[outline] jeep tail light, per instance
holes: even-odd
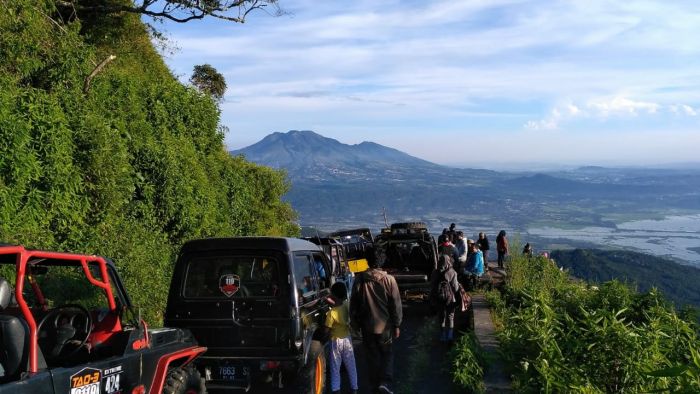
[[[262,361],[260,367],[261,370],[264,371],[271,370],[275,370],[279,368],[280,366],[280,362],[278,361],[273,361],[270,360],[266,361]]]

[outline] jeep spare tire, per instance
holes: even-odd
[[[303,368],[299,378],[300,380],[298,385],[301,390],[298,392],[305,394],[321,394],[325,392],[327,363],[324,349],[322,344],[318,341],[313,341],[310,348],[306,365]]]
[[[422,230],[427,230],[427,226],[425,223],[421,222],[407,222],[403,223],[395,223],[391,224],[391,228],[392,230],[397,229],[401,229]]]

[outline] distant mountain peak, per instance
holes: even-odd
[[[230,152],[233,154],[242,154],[249,160],[257,163],[287,170],[291,178],[324,178],[328,176],[336,178],[352,176],[363,179],[381,177],[384,172],[391,172],[393,177],[397,176],[396,171],[408,173],[417,169],[435,169],[441,166],[412,156],[400,151],[374,142],[366,141],[352,145],[342,143],[309,130],[291,130],[285,133],[276,132],[264,137],[261,141],[242,149]]]

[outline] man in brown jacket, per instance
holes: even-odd
[[[402,319],[402,306],[400,294],[395,278],[379,268],[374,248],[367,248],[366,253],[369,269],[357,275],[353,284],[350,306],[350,313],[353,324],[361,329],[366,353],[370,382],[375,392],[392,394],[391,385],[393,379],[393,363],[392,340],[399,338]]]

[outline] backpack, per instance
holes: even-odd
[[[440,281],[437,287],[437,298],[439,302],[446,305],[455,302],[454,292],[450,283],[447,278],[447,273],[450,271],[445,271],[447,272],[443,273]]]

